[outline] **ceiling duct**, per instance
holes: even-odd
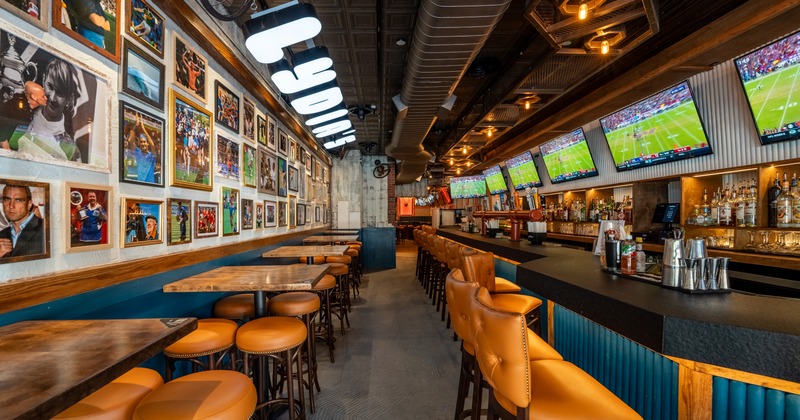
[[[386,154],[402,162],[397,173],[396,182],[401,184],[413,182],[424,172],[431,157],[430,153],[424,150],[422,142],[436,120],[437,113],[448,101],[459,82],[510,4],[511,0],[422,0],[404,74],[403,85],[399,96],[394,99],[397,110],[403,109],[396,118],[391,140],[386,147]]]

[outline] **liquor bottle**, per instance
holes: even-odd
[[[792,227],[800,227],[800,188],[798,188],[798,180],[795,172],[793,176],[791,184],[790,193],[793,197],[792,201],[792,205],[791,222]]]
[[[744,189],[740,184],[738,191],[734,188],[732,199],[735,217],[735,226],[740,227],[745,227],[744,216]]]
[[[757,195],[755,183],[755,179],[753,178],[750,185],[749,192],[745,199],[744,218],[746,228],[747,227],[755,227],[757,219]]]
[[[768,227],[777,227],[777,198],[781,193],[781,188],[778,176],[777,171],[776,172],[775,178],[773,186],[769,188],[766,195],[767,199],[768,217]]]
[[[777,216],[777,228],[787,228],[792,227],[792,213],[793,197],[790,192],[790,185],[784,172],[784,178],[780,195],[776,198]]]
[[[625,222],[627,224],[631,224],[633,223],[632,218],[633,204],[632,197],[628,195],[627,199],[624,204]]]
[[[643,249],[643,241],[642,237],[637,237],[635,241],[636,243],[636,249],[635,253],[636,259],[636,273],[646,273],[646,255]]]
[[[597,221],[596,218],[596,199],[592,199],[592,200],[589,211],[588,218],[590,222],[593,222]]]
[[[602,198],[600,201],[600,220],[609,220],[609,216],[608,209],[603,200]]]
[[[733,226],[734,221],[732,211],[732,204],[730,200],[730,189],[728,184],[726,187],[720,200],[718,205],[719,223],[720,226]]]
[[[700,205],[699,212],[696,216],[695,223],[700,226],[705,226],[708,222],[707,220],[710,216],[710,206],[707,197],[707,189],[704,188],[703,193],[702,200]]]
[[[712,200],[710,206],[711,211],[709,219],[707,222],[708,225],[718,225],[719,218],[718,213],[718,207],[720,196],[720,190],[718,186],[717,191],[712,194]]]

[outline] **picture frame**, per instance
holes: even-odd
[[[252,230],[254,227],[254,203],[252,199],[247,199],[241,198],[241,230]]]
[[[167,198],[167,210],[168,214],[167,225],[167,246],[192,243],[192,200],[180,198]]]
[[[307,197],[307,189],[308,191],[306,172],[302,166],[299,171],[298,178],[298,198],[304,200],[311,197]]]
[[[244,186],[256,188],[256,185],[258,176],[256,166],[257,153],[256,148],[246,143],[242,143],[242,158],[241,170],[242,174],[242,182]]]
[[[257,143],[264,146],[267,146],[267,130],[266,126],[267,124],[265,119],[261,115],[257,115]]]
[[[277,189],[277,195],[283,197],[287,196],[288,193],[287,188],[287,163],[285,159],[279,156],[277,158],[278,167],[277,178],[278,176]]]
[[[12,246],[10,221],[6,215],[6,204],[0,206],[3,215],[0,219],[0,264],[12,263],[47,258],[51,257],[50,246],[50,187],[48,183],[28,181],[8,178],[0,178],[0,193],[4,197],[9,197],[18,212],[25,212],[24,219],[32,211],[34,216],[23,229],[14,246]]]
[[[113,204],[113,188],[109,186],[92,185],[66,182],[64,186],[64,190],[68,199],[63,200],[64,206],[64,220],[69,220],[70,228],[64,229],[65,237],[65,252],[67,253],[108,249],[112,247],[111,238],[113,217],[110,210]]]
[[[277,146],[275,130],[276,132],[276,123],[274,119],[268,115],[267,116],[268,123],[267,126],[266,139],[267,143],[267,147],[273,151],[277,151]]]
[[[320,214],[321,210],[320,206],[315,206],[315,214],[314,219],[315,223],[319,223],[321,221],[320,218]]]
[[[285,156],[289,155],[288,154],[288,138],[286,134],[282,129],[278,129],[277,148],[279,153]]]
[[[288,187],[289,191],[293,191],[297,192],[299,188],[298,187],[299,181],[298,183],[299,174],[298,169],[293,166],[288,166]]]
[[[198,239],[210,237],[215,237],[219,235],[218,230],[218,222],[219,204],[215,202],[203,201],[195,201],[193,214],[194,218],[194,238]]]
[[[327,170],[324,166],[322,169],[322,174],[321,179],[324,184],[327,184],[329,181],[327,175]]]
[[[305,167],[306,161],[306,155],[307,153],[305,149],[301,146],[300,145],[299,152],[299,161],[301,165],[301,167]]]
[[[319,163],[322,163],[318,161],[314,171],[314,180],[317,181],[321,181],[322,176],[321,175],[322,165]]]
[[[255,142],[255,127],[256,123],[255,112],[255,106],[246,96],[242,100],[242,137],[252,142]]]
[[[213,123],[210,113],[203,107],[170,88],[170,118],[172,122],[170,134],[171,166],[171,185],[175,186],[207,191],[211,191],[213,187],[212,165],[213,147],[212,141]],[[192,135],[185,127],[194,126],[198,135]]]
[[[221,133],[216,134],[217,141],[215,171],[215,175],[221,177],[231,179],[238,182],[240,179],[240,147],[239,143],[229,138],[228,136]]]
[[[125,30],[128,35],[142,45],[146,49],[158,57],[163,59],[164,55],[165,30],[164,25],[165,20],[146,0],[127,0],[125,9],[127,16]]]
[[[119,155],[119,182],[147,185],[164,188],[164,181],[165,155],[164,151],[165,135],[165,124],[164,120],[127,102],[119,100],[119,131],[120,144]]]
[[[119,25],[120,19],[118,14],[121,10],[121,0],[106,0],[106,3],[111,3],[111,7],[105,8],[100,0],[92,0],[81,3],[75,2],[62,2],[52,9],[52,17],[51,26],[57,29],[95,52],[117,64],[120,64],[120,30]],[[97,32],[89,28],[84,28],[79,23],[81,16],[91,16],[92,14],[104,20],[102,24],[95,24],[95,29],[103,30],[103,33]]]
[[[14,2],[7,0],[0,0],[0,7],[21,19],[45,32],[49,29],[51,9],[50,8],[50,0],[42,0],[26,1],[27,5],[22,5],[21,2]]]
[[[127,94],[160,110],[164,109],[164,89],[165,69],[164,65],[158,62],[153,59],[141,49],[127,41],[124,46],[122,72],[122,91]]]
[[[311,207],[309,204],[306,204],[305,206],[304,204],[305,216],[304,224],[309,224],[312,222]]]
[[[289,195],[288,198],[288,215],[287,213],[288,218],[287,223],[288,221],[288,229],[292,229],[297,227],[297,211],[296,213],[297,205],[297,197],[294,195]]]
[[[138,198],[123,197],[121,200],[121,206],[122,216],[120,220],[125,220],[124,224],[121,223],[121,237],[122,247],[125,248],[158,244],[162,243],[163,233],[162,220],[164,201]]]
[[[264,212],[265,207],[263,201],[255,202],[255,229],[260,230],[264,228],[265,215]]]
[[[207,59],[184,41],[177,33],[173,32],[173,44],[174,70],[172,78],[172,82],[200,102],[206,105],[208,93],[206,85],[208,63]]]
[[[305,152],[306,156],[305,163],[305,167],[307,171],[311,172],[311,166],[312,164],[311,159],[311,154],[307,151]]]
[[[221,189],[221,198],[220,202],[223,210],[221,219],[222,227],[222,235],[227,236],[238,235],[240,230],[239,226],[240,210],[241,203],[239,202],[240,194],[238,189],[223,186]]]
[[[296,162],[297,160],[297,148],[298,146],[296,142],[293,138],[289,137],[289,153],[287,157],[289,162]]]
[[[278,209],[277,211],[278,204],[276,201],[270,200],[265,200],[264,203],[265,212],[264,225],[265,228],[273,227],[277,227],[278,215]]]
[[[280,227],[287,226],[287,202],[283,201],[278,201],[277,207],[278,209],[278,215],[277,226]]]
[[[238,134],[240,131],[240,103],[239,96],[235,94],[226,86],[218,80],[215,80],[215,122],[221,126],[226,128]]]
[[[307,205],[298,203],[296,206],[297,207],[296,212],[297,222],[297,226],[301,226],[305,225],[306,219],[306,206]]]
[[[278,167],[277,156],[269,152],[263,147],[258,147],[258,192],[268,194],[277,195],[278,191]]]
[[[0,156],[107,173],[111,173],[111,119],[109,112],[112,106],[111,84],[109,78],[93,69],[84,66],[83,62],[50,50],[26,34],[16,34],[0,28],[0,48],[5,60],[18,60],[22,66],[17,75],[9,65],[5,67],[4,76],[0,81],[0,88],[11,96],[0,105]],[[45,111],[52,114],[61,114],[65,123],[59,127],[59,132],[53,134],[53,128],[34,121],[34,117]],[[74,93],[67,100],[46,102],[47,94],[53,95],[51,86]],[[39,101],[28,101],[25,97],[26,88],[39,96]],[[42,143],[56,144],[60,147],[42,148]],[[53,83],[44,83],[45,76],[50,77]],[[31,82],[23,84],[22,79]],[[37,121],[45,120],[37,117]]]
[[[314,157],[312,157],[311,173],[312,181],[315,180],[314,177],[314,172],[316,169],[319,163],[319,161]]]

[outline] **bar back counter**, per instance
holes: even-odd
[[[533,245],[501,239],[490,239],[452,229],[439,229],[437,233],[446,238],[483,251],[493,252],[497,257],[498,272],[514,277],[521,287],[547,301],[544,329],[548,340],[565,358],[584,369],[648,419],[800,418],[800,299],[760,295],[735,291],[723,294],[691,294],[601,271],[599,258],[589,252],[562,246]]]

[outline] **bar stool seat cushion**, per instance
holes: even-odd
[[[313,264],[315,265],[324,264],[326,258],[323,256],[314,256],[313,259]],[[306,264],[307,264],[307,257],[299,257],[298,259],[299,263]]]
[[[151,369],[136,367],[114,380],[57,415],[54,419],[79,419],[83,420],[118,419],[126,419],[131,418],[138,403],[149,393],[163,385],[163,379],[159,373]]]
[[[498,309],[508,312],[526,314],[540,306],[543,302],[541,300],[532,296],[507,293],[509,294],[492,294],[492,305]]]
[[[493,293],[518,293],[521,291],[521,287],[514,283],[504,278],[500,277],[495,277],[495,281],[494,283],[495,289]]]
[[[169,382],[145,397],[139,404],[133,417],[134,420],[170,419],[174,420],[195,419],[221,420],[226,419],[248,419],[254,411],[257,401],[257,394],[253,382],[245,375],[239,372],[224,370],[214,370],[195,373],[184,376]]]
[[[333,275],[327,274],[323,276],[313,288],[312,290],[317,291],[322,291],[334,288],[336,285],[336,281]]]
[[[232,346],[235,340],[238,325],[233,321],[226,319],[214,318],[198,320],[197,329],[191,332],[166,348],[165,347],[164,354],[170,357],[182,358],[200,356],[218,352],[226,349]]]
[[[214,313],[215,317],[229,319],[239,319],[252,318],[255,316],[254,301],[254,294],[250,293],[242,293],[225,297],[214,303]]]
[[[348,274],[349,270],[349,268],[347,264],[339,263],[331,263],[328,272],[328,274],[335,276],[340,275],[344,275]]]
[[[317,294],[309,292],[290,292],[283,293],[272,298],[269,303],[269,311],[273,314],[283,316],[297,316],[312,313],[320,309],[320,299]]]
[[[236,336],[237,347],[243,352],[255,354],[264,354],[275,353],[298,346],[307,339],[307,329],[303,321],[293,317],[274,316],[252,320],[240,327]]]
[[[532,330],[528,327],[527,332],[528,354],[529,360],[563,360],[563,356]]]

